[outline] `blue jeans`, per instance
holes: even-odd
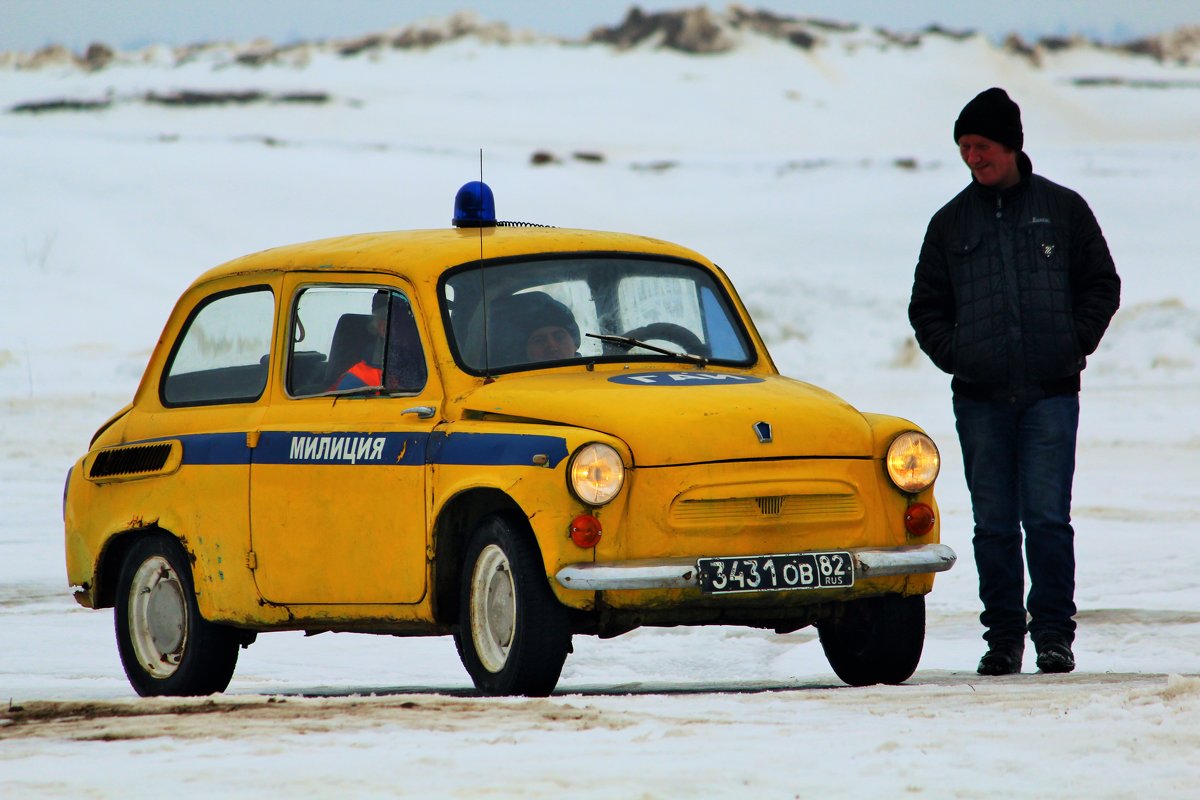
[[[974,551],[979,577],[979,593],[984,609],[980,617],[988,644],[1023,643],[1027,629],[1036,646],[1050,638],[1072,643],[1075,631],[1074,574],[1074,532],[1069,521],[1079,412],[1078,395],[1048,397],[1029,403],[985,402],[955,395],[953,404],[974,515]],[[1024,599],[1024,566],[1022,558],[1022,528],[1030,581],[1027,611]]]

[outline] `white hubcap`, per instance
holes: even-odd
[[[476,652],[483,666],[492,673],[499,673],[505,667],[515,631],[516,611],[516,596],[509,562],[503,550],[495,545],[488,545],[481,553],[476,563],[471,580],[470,607],[471,633]]]
[[[152,677],[159,679],[170,677],[178,668],[187,639],[187,606],[182,584],[167,560],[159,555],[143,561],[135,574],[130,588],[129,619],[129,635],[138,661]]]

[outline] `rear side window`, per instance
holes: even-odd
[[[273,328],[275,300],[270,288],[260,287],[253,289],[215,296],[198,307],[184,327],[165,372],[160,393],[165,406],[178,406],[247,402],[258,400],[266,386],[270,344]]]

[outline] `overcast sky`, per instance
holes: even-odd
[[[634,3],[630,0],[448,0],[69,0],[0,0],[0,50],[33,50],[55,42],[79,51],[96,40],[125,50],[153,43],[182,44],[225,39],[241,40],[264,36],[280,44],[303,39],[346,37],[390,28],[464,9],[476,10],[484,19],[504,21],[516,28],[580,39],[596,26],[617,24]],[[1106,41],[1123,41],[1176,28],[1184,24],[1200,25],[1200,0],[869,0],[743,0],[741,5],[800,16],[812,16],[908,31],[936,23],[948,28],[979,30],[995,40],[1015,31],[1028,39],[1077,33]],[[700,0],[641,0],[637,4],[647,11],[685,8],[705,4]],[[725,0],[705,3],[718,11],[729,4]]]

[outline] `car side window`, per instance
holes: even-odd
[[[350,286],[313,286],[299,291],[293,306],[286,384],[289,396],[300,397],[349,392],[377,395],[418,394],[427,383],[427,368],[414,314],[408,298],[402,292],[376,287]]]
[[[161,398],[165,406],[176,406],[252,402],[261,396],[267,381],[269,352],[274,320],[274,296],[269,288],[257,288],[213,296],[200,305],[186,323],[173,351],[161,385]]]

